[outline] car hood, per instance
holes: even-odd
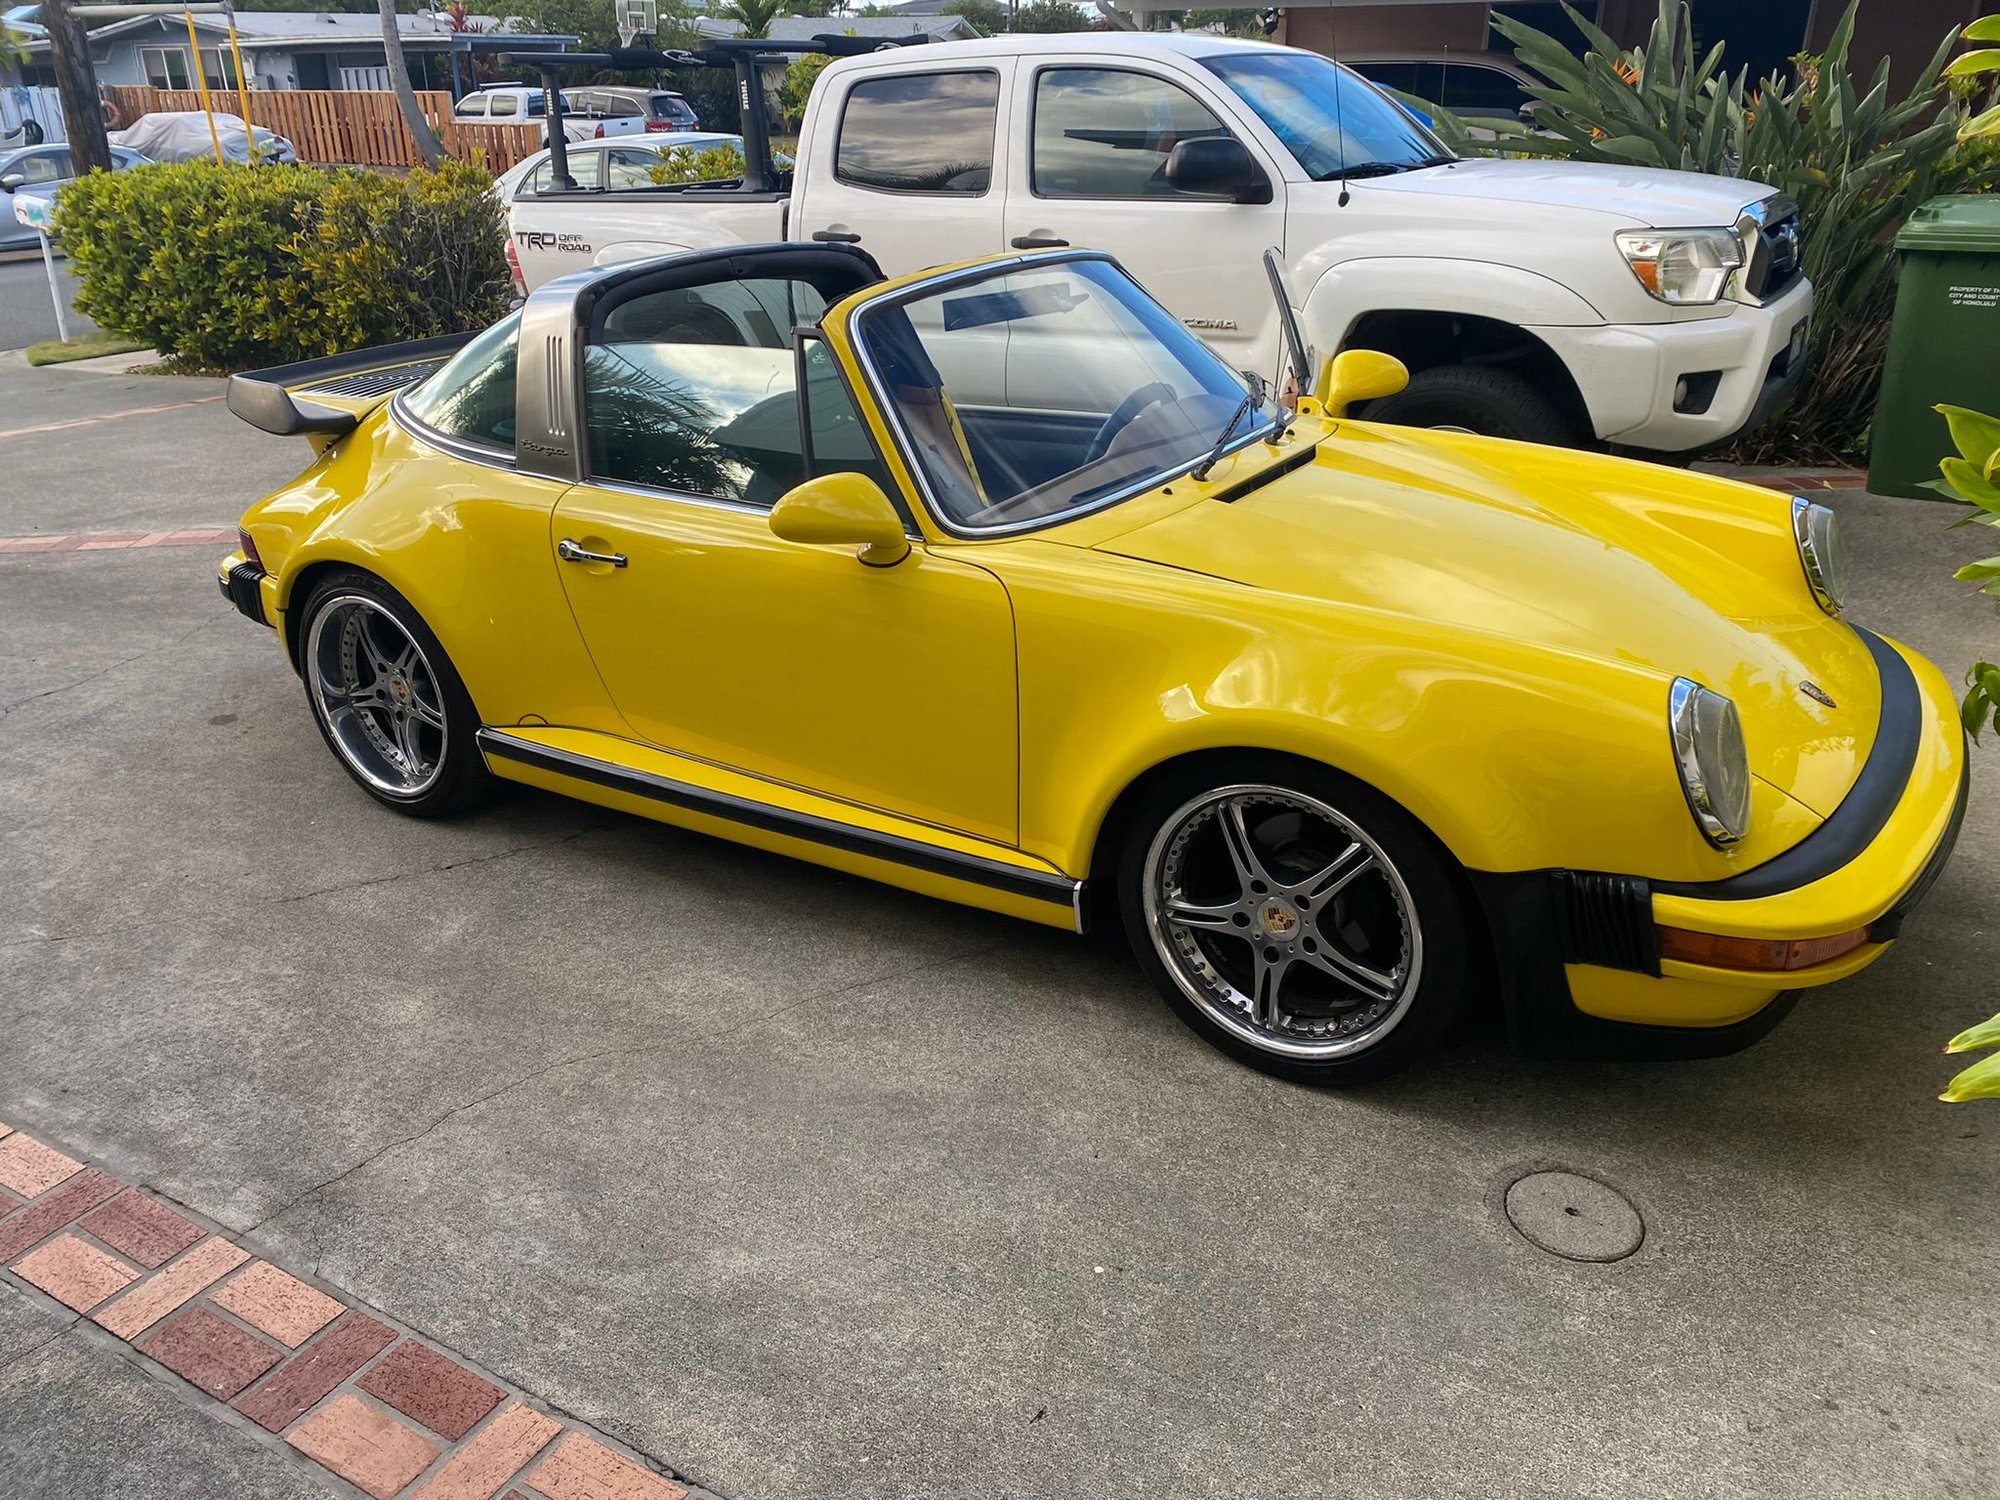
[[[1495,158],[1464,158],[1452,165],[1356,182],[1354,190],[1490,200],[1510,204],[1517,213],[1559,207],[1621,218],[1631,226],[1669,228],[1734,225],[1744,208],[1772,195],[1777,190],[1764,184],[1716,175],[1604,164]],[[1337,192],[1338,184],[1321,185]]]
[[[1379,612],[1658,674],[1664,724],[1667,680],[1684,675],[1733,698],[1742,714],[1754,771],[1823,817],[1846,795],[1873,740],[1881,706],[1879,680],[1867,647],[1851,628],[1824,615],[1810,600],[1790,532],[1787,497],[1656,466],[1486,439],[1406,434],[1406,430],[1345,421],[1301,464],[1231,499],[1204,499],[1093,543],[1103,551],[1360,612]],[[1808,681],[1835,700],[1831,709],[1805,694]]]

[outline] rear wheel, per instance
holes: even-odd
[[[1370,403],[1364,415],[1368,420],[1469,432],[1483,435],[1560,446],[1578,446],[1588,438],[1552,398],[1512,371],[1483,366],[1462,364],[1432,367],[1413,375],[1403,391]]]
[[[1441,1039],[1463,1004],[1469,942],[1465,908],[1444,853],[1414,819],[1372,789],[1328,769],[1275,760],[1224,781],[1211,775],[1179,778],[1151,799],[1128,834],[1119,868],[1119,896],[1125,926],[1141,966],[1176,1013],[1213,1045],[1269,1074],[1316,1085],[1360,1082],[1404,1067]]]
[[[415,816],[441,816],[469,808],[490,791],[491,779],[475,741],[479,721],[466,690],[437,639],[405,599],[381,580],[358,572],[341,572],[319,581],[303,606],[299,638],[301,674],[321,735],[349,775],[376,800]]]

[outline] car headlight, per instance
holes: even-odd
[[[1837,616],[1842,612],[1848,581],[1847,560],[1836,517],[1829,508],[1796,495],[1792,503],[1793,529],[1804,572],[1814,597],[1827,614]]]
[[[1735,230],[1720,228],[1666,230],[1625,230],[1615,234],[1617,245],[1639,282],[1657,299],[1673,305],[1703,305],[1718,302],[1725,293],[1730,276],[1744,264],[1744,247]]]
[[[1705,838],[1718,848],[1737,843],[1747,832],[1750,806],[1751,780],[1739,716],[1733,701],[1686,678],[1676,678],[1670,691],[1669,722],[1674,751],[1686,800]]]

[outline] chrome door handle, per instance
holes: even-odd
[[[567,562],[597,563],[608,564],[615,568],[627,567],[628,559],[623,553],[600,553],[585,549],[572,540],[565,538],[558,542],[557,553],[560,559]]]

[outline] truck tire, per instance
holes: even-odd
[[[1482,435],[1559,446],[1579,446],[1587,437],[1564,413],[1558,404],[1518,375],[1496,368],[1462,364],[1432,367],[1413,375],[1403,391],[1370,403],[1362,414],[1368,420],[1415,426],[1462,430]]]

